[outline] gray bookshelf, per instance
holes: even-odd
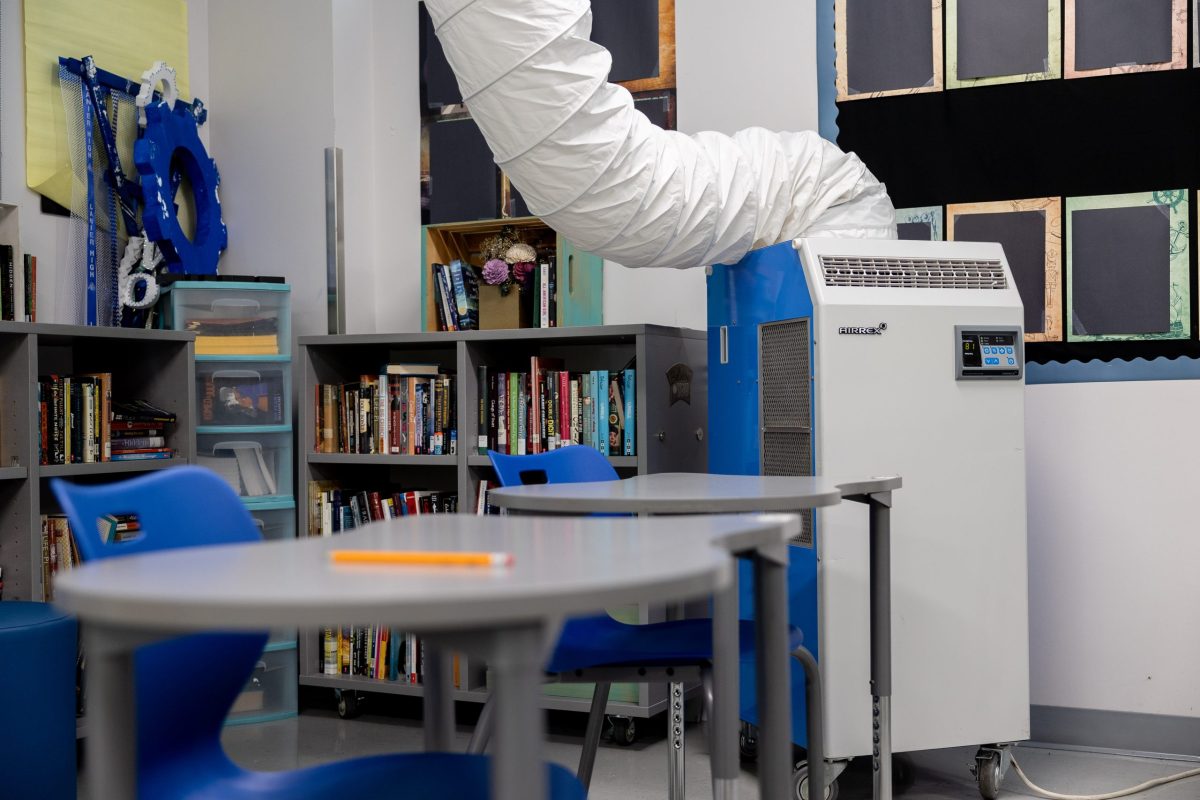
[[[194,460],[193,334],[185,333],[0,321],[0,565],[3,569],[4,599],[40,600],[42,596],[40,515],[59,511],[47,484],[52,477],[94,482],[190,463]],[[114,396],[119,399],[141,398],[176,414],[177,420],[166,435],[168,443],[177,453],[173,459],[57,465],[39,465],[39,428],[37,402],[37,376],[51,373],[74,374],[90,372],[112,372]]]
[[[636,370],[636,455],[609,457],[621,476],[676,471],[704,471],[707,463],[707,348],[705,332],[651,325],[606,326],[438,333],[382,334],[300,337],[298,365],[299,428],[297,492],[300,536],[309,530],[308,482],[316,480],[457,492],[460,513],[474,513],[479,480],[495,478],[486,455],[478,454],[478,367],[485,366],[491,371],[527,371],[532,355],[561,359],[571,372],[620,369],[632,361]],[[316,453],[314,396],[317,384],[353,382],[362,374],[377,374],[383,363],[433,363],[456,377],[457,454],[446,456],[353,455]],[[320,631],[310,630],[299,634],[300,684],[337,690],[421,696],[420,684],[321,673]],[[666,687],[637,685],[635,698],[609,699],[608,714],[644,718],[667,709]],[[482,703],[487,697],[485,666],[460,658],[460,687],[453,693],[457,701]],[[690,401],[672,401],[668,371],[678,363],[691,369]],[[548,709],[587,712],[586,690],[576,690],[577,696],[544,696],[543,704]],[[666,608],[641,606],[635,613],[641,623],[665,619]]]

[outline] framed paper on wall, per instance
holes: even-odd
[[[1150,192],[1067,198],[1067,279],[1068,341],[1079,342],[1189,339],[1191,334],[1188,195],[1186,190],[1167,190]]]
[[[1186,68],[1188,0],[1065,0],[1064,71],[1067,79],[1114,74]]]
[[[837,101],[936,91],[943,89],[943,55],[942,0],[836,0],[836,21],[835,28]]]
[[[941,206],[926,206],[900,209],[896,209],[896,216],[898,239],[903,240],[934,241],[940,241],[944,240],[943,225],[943,210]]]
[[[947,205],[947,239],[958,241],[999,242],[1003,248],[1024,306],[1025,342],[1062,341],[1062,267],[1061,197]]]
[[[1061,0],[946,0],[947,89],[1061,78]]]

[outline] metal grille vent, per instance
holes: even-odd
[[[928,288],[941,289],[1008,289],[1008,284],[1000,260],[892,258],[871,258],[847,256],[820,256],[820,262],[826,287]]]
[[[806,318],[760,325],[759,329],[761,469],[763,475],[812,476],[813,463],[811,408],[810,321]],[[809,547],[813,544],[813,519],[811,510],[803,513],[803,532],[793,543]]]

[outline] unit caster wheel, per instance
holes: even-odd
[[[808,778],[808,765],[806,761],[801,761],[796,764],[792,777],[793,793],[794,800],[818,800],[814,797],[810,797]],[[824,791],[824,800],[835,800],[838,796],[838,784],[836,778]]]
[[[365,696],[353,691],[335,690],[335,694],[337,702],[337,710],[339,718],[344,719],[352,719],[359,716]]]
[[[622,717],[612,717],[613,735],[613,740],[617,745],[624,746],[628,746],[633,744],[637,740],[638,732],[634,718]]]
[[[994,800],[998,797],[1003,779],[1002,759],[998,752],[981,750],[976,759],[976,777],[978,784],[979,793],[984,800]]]
[[[754,725],[747,723],[741,723],[739,731],[739,755],[743,763],[751,763],[756,761],[758,753],[758,729]]]
[[[915,765],[911,758],[904,754],[894,754],[892,762],[892,774],[893,792],[897,794],[903,793],[913,786],[916,780]]]

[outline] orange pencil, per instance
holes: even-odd
[[[329,552],[332,562],[337,564],[431,565],[444,566],[511,566],[515,560],[511,553],[495,552],[423,551],[342,550],[334,550]]]

